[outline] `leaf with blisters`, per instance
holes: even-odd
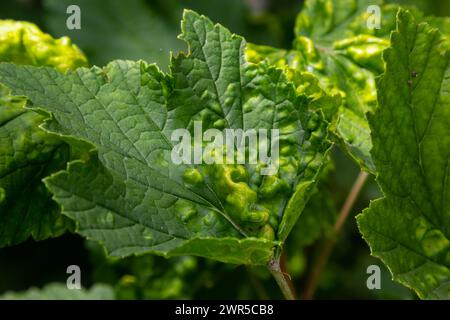
[[[369,126],[365,117],[365,113],[372,110],[376,104],[376,94],[374,76],[384,71],[384,65],[380,55],[387,46],[389,33],[395,26],[395,15],[398,7],[394,5],[384,5],[383,1],[363,0],[348,0],[344,1],[330,0],[307,0],[303,9],[297,17],[295,28],[296,37],[292,50],[283,50],[250,44],[246,54],[252,62],[266,60],[275,66],[291,69],[297,72],[309,72],[318,77],[321,86],[328,92],[334,91],[341,96],[341,107],[335,109],[335,114],[329,119],[333,121],[332,132],[340,143],[344,151],[352,157],[364,170],[374,173],[376,170],[370,155],[371,143]],[[368,28],[367,24],[370,19],[374,19],[373,13],[368,12],[368,7],[376,4],[381,9],[380,24],[381,28]]]
[[[35,107],[44,109],[54,114],[46,126],[47,130],[86,141],[96,147],[88,161],[74,161],[67,169],[44,180],[64,213],[76,221],[80,234],[103,243],[111,254],[122,256],[148,252],[166,256],[192,254],[232,263],[265,264],[285,239],[309,197],[330,146],[327,136],[327,124],[320,112],[309,110],[311,100],[304,94],[299,94],[283,72],[264,63],[257,64],[247,63],[244,57],[245,40],[191,11],[184,11],[181,38],[189,44],[189,52],[172,57],[170,73],[166,74],[153,65],[140,61],[114,61],[103,68],[79,69],[64,75],[51,68],[22,67],[9,64],[0,65],[1,80],[17,94],[28,96]],[[269,177],[261,174],[261,164],[175,165],[170,157],[175,143],[170,139],[175,129],[186,128],[193,134],[195,121],[201,121],[204,129],[279,129],[279,171]],[[287,214],[288,205],[296,209]]]

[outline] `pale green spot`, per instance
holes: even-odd
[[[417,223],[417,226],[415,230],[415,235],[416,239],[420,241],[424,236],[426,232],[428,229],[429,224],[427,222],[423,217],[419,217],[421,218],[416,219]]]
[[[423,250],[427,256],[432,257],[436,255],[449,247],[450,242],[449,241],[443,234],[440,230],[435,229],[433,230],[427,231],[423,238],[421,242]]]
[[[153,239],[153,234],[151,230],[148,229],[145,229],[144,233],[143,231],[143,238],[147,240],[148,241],[152,241]]]
[[[199,171],[200,170],[198,170],[194,168],[189,168],[185,170],[183,174],[183,178],[186,184],[187,183],[193,185],[197,185],[203,182],[204,181],[203,177]]]
[[[198,211],[195,204],[187,200],[182,199],[178,199],[175,208],[177,212],[177,216],[182,222],[186,223],[190,220],[195,216],[197,215]]]

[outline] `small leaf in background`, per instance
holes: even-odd
[[[358,218],[359,229],[370,246],[373,254],[383,260],[392,272],[394,279],[415,290],[420,298],[441,299],[450,299],[450,173],[449,169],[450,153],[450,94],[450,56],[448,43],[439,31],[424,23],[417,23],[409,12],[403,10],[399,12],[397,30],[391,35],[391,47],[385,51],[386,72],[377,82],[379,106],[369,118],[373,142],[372,155],[379,173],[377,178],[385,197],[374,201]]]
[[[7,292],[0,296],[0,300],[114,300],[115,298],[113,288],[104,284],[98,284],[88,289],[75,290],[71,290],[67,288],[66,284],[58,283],[51,283],[40,289],[38,288],[31,288],[25,291],[19,292]]]
[[[20,22],[9,20],[0,20],[0,61],[21,64],[39,66],[51,66],[62,72],[80,67],[87,66],[87,59],[77,46],[73,44],[69,37],[63,37],[56,39],[40,30],[35,24],[27,22]]]

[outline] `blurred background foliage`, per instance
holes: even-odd
[[[179,24],[183,8],[190,8],[224,25],[233,32],[242,35],[250,42],[290,49],[294,35],[293,30],[296,16],[304,2],[300,0],[111,0],[8,0],[0,3],[0,18],[31,21],[55,37],[67,35],[85,52],[91,64],[102,65],[113,59],[140,59],[157,63],[163,69],[167,69],[171,51],[175,54],[181,50],[186,50],[184,44],[175,37],[179,34]],[[111,285],[115,298],[128,299],[220,298],[278,299],[282,297],[274,281],[265,269],[229,265],[194,257],[181,257],[168,260],[160,257],[148,255],[123,259],[107,258],[103,250],[97,244],[84,240],[76,234],[66,234],[61,237],[40,242],[28,241],[18,246],[0,249],[0,295],[6,292],[26,290],[31,287],[41,288],[50,283],[66,283],[66,267],[73,264],[81,266],[83,286],[87,288],[104,284]],[[364,299],[416,299],[415,295],[409,290],[391,281],[389,272],[380,261],[370,256],[370,251],[357,230],[354,216],[368,206],[369,201],[380,196],[379,190],[372,176],[361,193],[338,239],[318,287],[316,298],[333,299],[351,298]],[[360,169],[337,149],[331,153],[332,162],[287,242],[285,248],[287,269],[298,292],[304,287],[309,270],[353,183]],[[427,15],[448,16],[450,12],[450,1],[434,0],[398,0],[393,2],[405,5],[415,5]],[[71,4],[78,4],[81,9],[82,30],[66,30],[66,7]],[[381,290],[367,290],[367,267],[373,264],[380,265],[382,272]],[[108,292],[101,297],[111,297]],[[103,288],[95,288],[94,293]]]

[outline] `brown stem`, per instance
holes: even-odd
[[[297,295],[296,290],[294,286],[293,282],[288,270],[287,261],[287,256],[285,252],[286,251],[283,251],[280,258],[280,269],[281,271],[287,279],[287,281],[291,291],[292,291],[294,297],[298,296]]]
[[[338,217],[333,227],[332,233],[326,240],[321,252],[313,265],[307,281],[306,288],[302,296],[304,300],[309,300],[313,299],[321,274],[335,245],[337,236],[341,230],[357,198],[369,175],[368,173],[361,171],[354,183],[342,207]]]
[[[292,289],[293,285],[291,280],[281,269],[279,256],[278,258],[274,258],[269,262],[268,267],[268,268],[272,275],[275,279],[278,285],[284,296],[287,300],[295,300],[295,294]]]

